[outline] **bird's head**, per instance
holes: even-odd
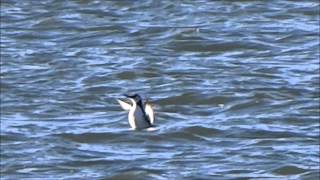
[[[131,95],[125,94],[124,95],[124,96],[132,99],[137,103],[141,101],[142,101],[142,99],[140,95],[136,94]]]

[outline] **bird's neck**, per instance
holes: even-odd
[[[143,105],[141,100],[135,103],[139,106],[139,107],[143,109],[143,106],[141,105]]]

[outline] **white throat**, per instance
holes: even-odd
[[[137,106],[137,105],[134,99],[130,98],[129,98],[132,103],[132,105],[129,111],[128,118],[129,123],[132,128],[135,129],[137,128],[137,126],[135,122],[135,113]]]

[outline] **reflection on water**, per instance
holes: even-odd
[[[286,1],[276,2],[234,1],[171,2],[150,0],[140,1],[68,1],[46,0],[41,2],[11,0],[1,2],[1,178],[6,179],[45,178],[81,178],[88,177],[118,179],[195,179],[272,178],[319,179],[319,70],[319,1],[300,2]],[[133,131],[129,128],[126,113],[122,111],[115,99],[128,92],[139,93],[153,102],[156,112],[156,128],[151,130]]]

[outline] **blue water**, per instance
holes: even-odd
[[[319,52],[319,1],[288,1],[181,1],[177,2],[149,0],[141,1],[100,1],[72,0],[64,1],[52,0],[34,1],[2,0],[1,6],[1,179],[215,179],[319,179],[319,106],[320,83]],[[122,111],[116,100],[124,93],[138,93],[152,102],[156,115],[156,127],[152,130],[133,131],[129,126],[126,112]]]

